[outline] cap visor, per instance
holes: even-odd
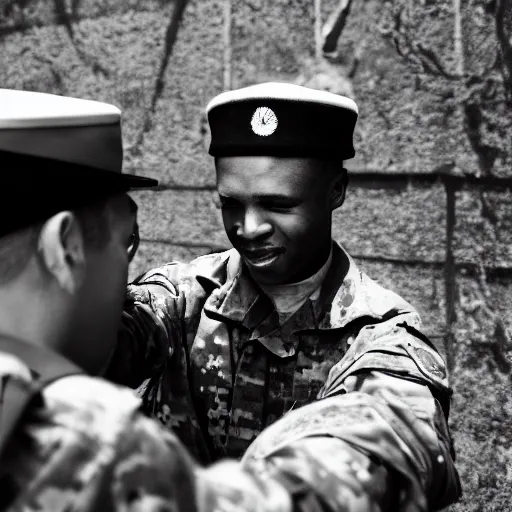
[[[120,174],[119,177],[129,190],[148,188],[152,188],[158,186],[159,182],[156,179],[144,177],[128,174]]]

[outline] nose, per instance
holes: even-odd
[[[264,219],[258,209],[253,207],[247,207],[245,211],[243,220],[239,225],[237,229],[237,236],[244,238],[249,241],[266,236],[272,233],[272,225]]]

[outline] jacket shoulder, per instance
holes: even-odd
[[[380,322],[404,314],[414,315],[414,324],[419,326],[421,321],[418,313],[412,305],[396,293],[379,284],[358,268],[350,257],[350,267],[347,274],[335,294],[331,303],[330,318],[331,328],[343,327],[356,320],[364,318],[372,318]]]
[[[52,417],[52,422],[76,433],[100,442],[104,436],[111,439],[113,432],[119,432],[129,424],[132,418],[138,413],[141,402],[130,389],[118,386],[101,379],[83,375],[75,375],[60,379],[44,389],[43,396],[45,404]]]
[[[417,322],[419,322],[419,315],[414,307],[407,301],[397,293],[383,286],[363,272],[359,270],[362,293],[368,308],[382,318],[387,318],[406,313],[412,313],[417,315]]]
[[[145,417],[138,411],[140,402],[131,390],[116,386],[100,379],[84,376],[65,377],[47,387],[44,392],[44,407],[28,417],[4,465],[18,490],[15,506],[28,511],[44,511],[67,510],[80,503],[80,510],[129,510],[133,497],[159,505],[167,511],[176,494],[175,481],[187,484],[187,490],[191,491],[190,478],[190,462],[172,434],[161,429],[157,423]]]
[[[324,388],[322,395],[327,396],[339,393],[344,389],[344,383],[349,376],[377,371],[424,383],[436,390],[444,396],[451,395],[445,361],[430,340],[420,332],[416,315],[404,313],[378,323],[365,325],[352,342],[344,357],[332,368]]]

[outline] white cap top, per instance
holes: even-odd
[[[215,107],[229,103],[251,100],[267,99],[284,100],[321,104],[348,109],[358,114],[358,108],[356,104],[352,99],[325,91],[313,89],[289,83],[273,82],[259,84],[232,91],[228,91],[220,94],[211,100],[206,109],[207,114]]]
[[[42,128],[69,127],[106,125],[120,122],[121,112],[118,108],[112,105],[100,102],[35,92],[0,89],[0,129],[19,129]]]

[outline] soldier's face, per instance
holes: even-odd
[[[131,250],[134,239],[134,229],[136,225],[136,205],[125,193],[111,199],[111,205],[108,212],[110,233],[110,237],[107,244],[99,248],[86,248],[86,275],[81,293],[80,306],[81,313],[74,331],[82,338],[81,348],[82,352],[77,359],[91,373],[100,373],[106,364],[115,346],[127,284],[129,261],[133,255]]]
[[[283,284],[301,281],[316,272],[328,257],[331,241],[331,222],[330,181],[322,172],[322,163],[315,159],[260,157],[224,157],[216,159],[217,186],[225,229],[230,242],[238,250],[255,280],[261,284]]]

